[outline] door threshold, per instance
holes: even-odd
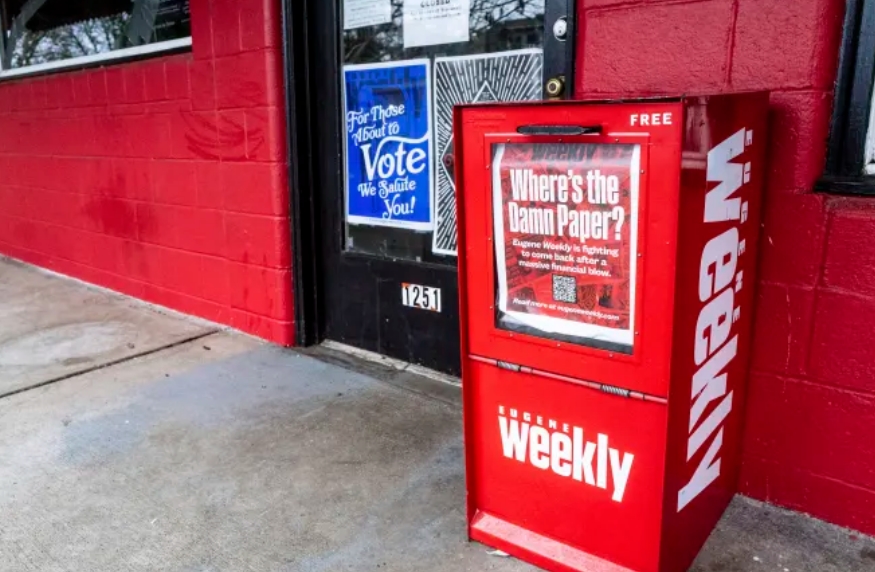
[[[347,354],[362,360],[394,369],[398,371],[404,371],[436,381],[457,387],[461,387],[461,379],[426,367],[390,357],[374,352],[330,340],[325,340],[320,345],[327,349]]]

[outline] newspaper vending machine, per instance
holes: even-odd
[[[456,163],[468,523],[470,537],[552,571],[686,571],[733,496],[738,478],[747,364],[750,351],[767,122],[767,94],[751,94],[612,102],[570,102],[458,106],[455,111]]]

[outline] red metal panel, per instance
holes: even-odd
[[[694,558],[736,491],[740,462],[742,429],[753,316],[761,209],[761,192],[764,181],[768,100],[766,94],[695,99],[689,102],[684,162],[674,324],[674,340],[666,484],[663,571],[685,570]]]
[[[629,400],[571,384],[522,373],[515,373],[472,360],[467,371],[468,399],[467,423],[474,424],[466,447],[474,460],[469,479],[469,495],[478,513],[485,513],[591,555],[640,571],[655,571],[658,567],[660,512],[667,415],[667,408],[660,404]]]
[[[583,570],[590,572],[632,572],[629,568],[617,565],[542,535],[533,532],[487,513],[479,512],[471,524],[471,538],[495,547],[540,566],[559,572],[573,572]]]
[[[460,269],[466,277],[461,288],[467,288],[469,342],[463,352],[518,363],[572,377],[579,377],[586,371],[586,379],[664,397],[668,395],[668,386],[674,258],[676,252],[677,194],[680,169],[680,138],[683,124],[682,109],[679,103],[653,102],[620,106],[568,104],[529,106],[500,106],[484,111],[473,108],[461,111],[458,128],[464,141],[459,180],[460,208],[465,211],[460,228],[465,251],[460,253]],[[492,216],[491,145],[498,141],[539,143],[546,141],[543,137],[522,137],[515,132],[519,125],[548,124],[599,126],[602,135],[556,138],[552,141],[623,144],[640,144],[642,149],[638,242],[635,341],[632,356],[501,330],[495,325],[495,254]],[[653,118],[659,118],[659,126],[649,125]]]

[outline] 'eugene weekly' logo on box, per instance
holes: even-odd
[[[682,510],[720,477],[725,423],[733,407],[733,391],[728,390],[726,370],[736,357],[738,350],[738,337],[735,326],[741,315],[742,308],[736,305],[736,295],[743,289],[743,272],[738,269],[739,260],[745,253],[746,245],[740,234],[740,227],[748,221],[748,202],[743,199],[743,188],[751,179],[751,164],[734,162],[753,141],[753,131],[742,129],[709,151],[707,163],[707,182],[718,184],[706,194],[703,221],[709,227],[713,222],[716,235],[703,248],[699,270],[698,299],[696,303],[700,308],[694,339],[694,359],[698,371],[692,376],[687,461],[695,470],[690,480],[678,491],[677,510]],[[726,222],[734,223],[726,230]],[[704,448],[704,454],[694,459]]]
[[[609,435],[598,433],[594,441],[585,440],[585,433],[583,428],[500,405],[497,410],[503,454],[506,458],[529,464],[540,470],[551,471],[560,477],[569,478],[603,490],[609,490],[609,480],[612,501],[622,502],[634,461],[634,454],[609,447]]]

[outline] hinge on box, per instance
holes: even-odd
[[[498,360],[496,363],[497,366],[502,369],[518,373],[522,370],[522,366],[508,362]]]
[[[600,384],[599,389],[603,392],[613,395],[627,398],[631,397],[631,392],[630,390],[604,384]]]
[[[560,381],[568,382],[619,397],[667,405],[668,401],[666,398],[605,384],[548,372],[517,364],[470,354],[470,359],[516,373],[524,373]]]

